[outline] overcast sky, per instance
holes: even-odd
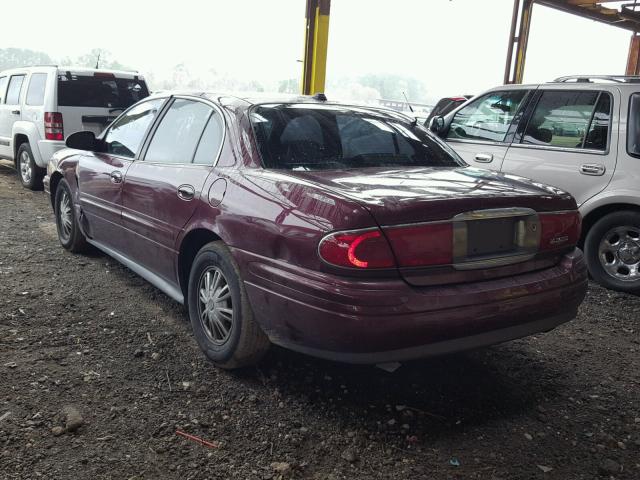
[[[2,22],[2,47],[16,47],[44,51],[55,58],[80,55],[96,48],[109,49],[114,59],[160,78],[170,75],[175,64],[186,63],[194,75],[212,68],[245,79],[272,81],[300,76],[303,45],[304,0],[180,0],[171,8],[158,1],[111,0],[107,2],[22,0],[18,2],[3,2],[3,18],[22,20]],[[431,96],[476,93],[502,82],[513,0],[332,0],[327,77],[355,76],[368,73],[391,73],[415,77],[423,81]],[[576,73],[624,73],[630,33],[535,5],[524,81],[535,82],[547,81],[561,75]]]

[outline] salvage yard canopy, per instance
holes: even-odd
[[[621,1],[617,0],[601,0],[597,1],[579,0],[514,0],[514,5],[505,70],[504,83],[522,83],[533,6],[535,3],[605,24],[634,32],[630,44],[626,71],[627,75],[640,75],[640,38],[637,34],[640,29],[640,2],[636,0]]]

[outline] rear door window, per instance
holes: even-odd
[[[40,106],[44,105],[45,87],[46,87],[47,75],[46,73],[35,73],[31,75],[29,82],[29,86],[27,92],[26,104],[30,106]]]
[[[176,99],[169,108],[154,133],[145,156],[146,161],[162,163],[177,163],[182,164],[191,163],[197,146],[213,109],[209,106],[202,102],[183,99]]]
[[[193,163],[211,165],[217,160],[218,154],[223,140],[224,132],[224,125],[220,114],[214,110],[203,133],[194,156]]]
[[[111,74],[77,75],[69,72],[58,75],[58,102],[59,106],[80,107],[94,107],[107,108],[115,110],[125,109],[142,99],[146,98],[149,94],[146,84],[141,80],[118,78]]]
[[[137,105],[117,119],[109,129],[104,139],[106,153],[130,158],[134,158],[137,154],[148,129],[157,115],[165,99],[154,99]]]
[[[0,77],[0,104],[4,103],[4,101],[7,85],[7,78],[6,76],[4,77]]]
[[[528,91],[524,90],[511,90],[499,92],[492,92],[476,100],[456,113],[453,119],[446,139],[453,140],[460,139],[499,142],[504,142],[508,131]]]
[[[15,75],[10,77],[6,98],[6,104],[11,105],[18,105],[20,102],[20,95],[25,75]]]
[[[590,91],[564,91],[544,91],[541,95],[528,123],[522,140],[523,144],[539,145],[563,148],[580,149],[586,148],[604,150],[607,144],[611,105],[611,100],[608,92]]]

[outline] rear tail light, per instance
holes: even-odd
[[[576,245],[579,239],[581,231],[581,214],[577,211],[568,211],[570,212],[548,213],[543,213],[539,214],[539,219],[541,228],[539,249],[543,251],[566,247]]]
[[[318,251],[321,258],[328,263],[336,266],[362,269],[395,267],[395,261],[389,245],[381,231],[377,229],[372,229],[344,232],[338,232],[328,235],[321,240]]]
[[[56,140],[60,141],[64,140],[64,136],[63,121],[62,113],[58,112],[46,112],[44,115],[45,139],[50,140]]]
[[[399,266],[404,267],[442,265],[452,263],[453,255],[453,226],[451,222],[437,223],[398,227],[389,227],[384,229],[397,259]]]
[[[547,251],[574,246],[578,243],[581,227],[581,217],[578,211],[547,213],[537,214],[532,210],[530,214],[516,216],[512,224],[513,239],[509,240],[509,232],[496,232],[496,217],[488,220],[448,221],[402,226],[394,226],[332,233],[322,239],[318,249],[320,257],[326,262],[336,266],[360,269],[403,267],[423,267],[445,265],[461,266],[480,260],[501,259],[493,265],[504,265],[522,260],[527,255],[531,258],[538,251]],[[486,222],[485,230],[468,227],[467,222]],[[492,238],[499,248],[490,250]]]

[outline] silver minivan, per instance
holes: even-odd
[[[56,151],[65,147],[64,138],[77,131],[90,130],[98,134],[124,110],[139,100],[148,96],[149,92],[143,76],[135,72],[52,66],[36,66],[12,69],[0,72],[0,157],[12,161],[19,173],[23,186],[30,189],[39,189],[49,160]]]
[[[557,187],[570,193],[575,197],[583,217],[582,242],[590,273],[594,280],[610,288],[631,292],[640,292],[640,77],[616,76],[574,76],[559,78],[553,82],[539,85],[507,85],[494,88],[473,98],[446,116],[433,119],[431,129],[444,139],[469,164],[527,178]]]

